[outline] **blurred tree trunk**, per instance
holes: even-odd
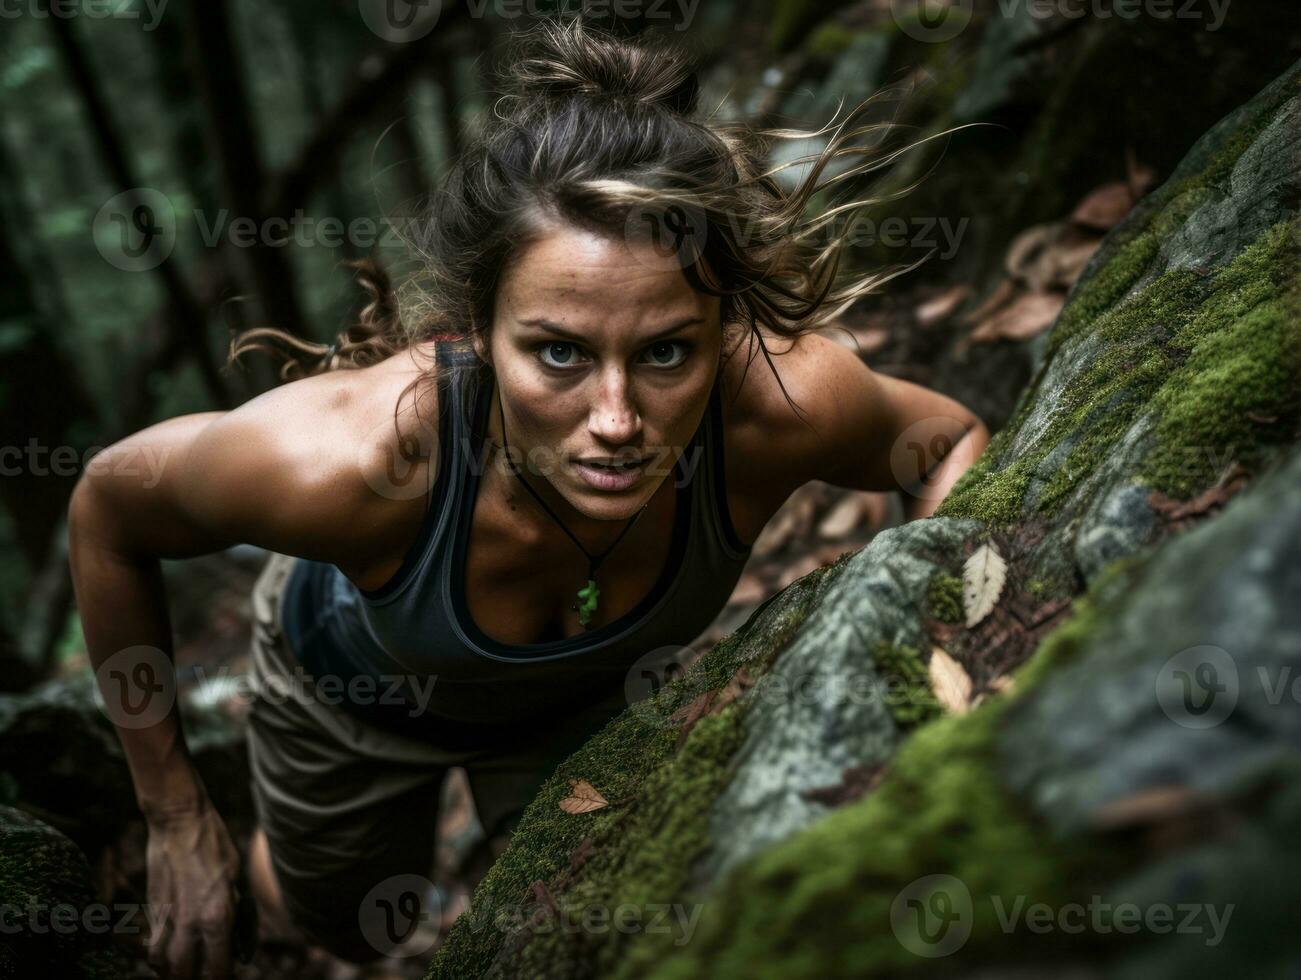
[[[84,106],[93,137],[108,169],[112,182],[127,192],[142,186],[129,162],[125,146],[119,135],[108,104],[102,97],[92,69],[70,18],[63,16],[54,16],[46,9],[45,14],[50,24],[61,59]],[[174,257],[168,255],[158,265],[156,271],[162,279],[170,308],[168,321],[169,329],[178,331],[196,364],[215,405],[226,407],[231,401],[206,343],[204,311],[186,282]]]
[[[282,9],[298,42],[298,51],[302,61],[302,93],[308,116],[317,127],[327,118],[327,108],[320,94],[324,75],[320,49],[322,33],[316,11],[299,5],[291,5]],[[327,186],[323,195],[329,215],[338,218],[346,229],[357,214],[357,210],[353,207],[347,187],[341,180],[333,180]],[[340,251],[342,259],[357,259],[360,254],[351,236],[344,234],[341,239]]]
[[[185,37],[179,16],[159,17],[151,47],[160,91],[171,93],[170,113],[173,129],[172,152],[178,170],[192,193],[200,211],[212,222],[220,209],[220,194],[213,160],[205,138],[203,108],[194,93],[196,88],[194,67],[187,62]],[[213,264],[204,274],[210,277],[220,297],[238,295],[238,278],[228,251],[219,248],[212,251]],[[236,400],[241,401],[272,385],[274,380],[270,364],[263,360],[251,362],[252,377],[232,372],[227,382],[244,390],[237,392]],[[217,309],[210,303],[200,303],[210,321],[215,317],[231,332],[250,326],[240,303],[227,304]]]
[[[16,546],[29,573],[19,605],[24,622],[0,624],[0,663],[4,677],[0,689],[20,689],[46,673],[73,599],[61,534],[69,494],[81,472],[87,449],[76,436],[76,427],[97,417],[93,401],[84,389],[79,369],[54,339],[62,334],[50,317],[60,315],[61,298],[56,297],[56,309],[42,310],[29,269],[9,231],[35,227],[35,220],[18,190],[22,185],[7,146],[0,141],[0,227],[6,230],[0,237],[0,379],[0,445],[9,447],[0,467],[0,504],[8,517]]]
[[[243,267],[260,300],[267,324],[301,337],[309,337],[297,297],[295,270],[284,246],[273,246],[261,233],[268,216],[262,206],[262,191],[266,178],[241,64],[231,33],[228,0],[203,0],[190,4],[185,13],[187,51],[192,60],[204,109],[210,145],[217,164],[222,196],[233,212],[231,220],[252,219],[256,226],[252,245],[240,250]],[[288,232],[276,230],[278,237]]]

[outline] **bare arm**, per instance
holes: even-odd
[[[201,959],[204,977],[227,975],[237,890],[239,854],[209,799],[183,739],[175,696],[172,635],[160,559],[199,556],[242,542],[289,554],[334,561],[358,553],[358,535],[382,539],[386,508],[401,506],[371,488],[349,404],[349,380],[325,376],[274,389],[231,412],[200,413],[167,420],[120,441],[93,459],[75,488],[69,507],[70,560],[74,589],[90,659],[129,765],[138,802],[149,826],[149,901],[163,910],[162,925],[150,942],[150,963],[167,975],[191,976]]]
[[[774,361],[786,390],[802,412],[798,418],[768,372],[759,372],[761,382],[753,395],[756,445],[761,437],[764,451],[751,454],[755,460],[780,460],[782,464],[749,474],[748,485],[766,488],[777,505],[802,484],[816,479],[853,490],[901,492],[906,520],[929,516],[989,443],[989,434],[982,421],[958,401],[914,383],[874,372],[852,351],[818,334],[804,334]]]

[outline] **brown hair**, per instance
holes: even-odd
[[[917,143],[876,155],[855,140],[894,129],[894,123],[860,123],[879,93],[817,131],[766,129],[696,117],[699,88],[696,70],[681,50],[652,35],[626,41],[575,20],[547,21],[517,35],[500,80],[500,92],[477,135],[454,162],[409,241],[420,262],[420,273],[403,284],[401,301],[383,270],[370,259],[351,263],[370,302],[334,345],[310,343],[269,327],[246,330],[232,341],[230,360],[270,339],[286,348],[281,378],[368,365],[432,338],[465,341],[490,329],[497,283],[505,265],[553,219],[615,235],[647,234],[661,247],[668,238],[692,287],[720,297],[723,328],[744,327],[772,367],[758,324],[787,337],[817,328],[910,266],[845,280],[839,273],[849,225],[835,231],[837,221],[880,198],[823,206],[856,176],[881,168]],[[821,152],[764,169],[773,140],[827,138]],[[809,168],[792,189],[783,189],[774,176],[797,164]],[[832,162],[857,155],[861,159],[832,176],[824,176]],[[817,219],[805,220],[805,212],[820,209]]]

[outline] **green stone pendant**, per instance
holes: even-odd
[[[581,604],[578,608],[580,622],[585,628],[590,621],[592,613],[597,609],[599,590],[594,579],[589,578],[587,585],[580,589],[577,594]]]

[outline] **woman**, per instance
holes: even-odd
[[[281,907],[308,938],[344,958],[364,962],[385,952],[362,914],[386,883],[430,868],[439,782],[450,764],[466,767],[481,822],[500,849],[522,810],[557,762],[627,705],[625,679],[640,657],[696,638],[725,604],[759,532],[792,491],[812,479],[863,490],[907,489],[907,517],[928,515],[988,440],[984,426],[961,404],[916,385],[875,375],[850,351],[811,332],[887,277],[836,281],[843,234],[816,246],[802,218],[827,163],[864,131],[841,124],[794,192],[761,173],[762,134],[695,119],[696,74],[673,50],[601,36],[575,22],[527,34],[486,127],[449,173],[417,246],[432,281],[415,316],[398,317],[399,300],[375,269],[362,277],[374,300],[357,326],[327,348],[264,329],[250,333],[234,354],[269,339],[317,354],[321,369],[232,410],[172,418],[121,441],[106,456],[150,451],[162,468],[149,485],[98,466],[80,482],[70,508],[73,574],[89,651],[98,671],[114,651],[171,650],[158,562],[249,541],[275,552],[256,586],[250,755],[260,828],[251,845],[251,879],[265,913]],[[240,859],[188,758],[173,706],[153,724],[118,726],[149,832],[149,900],[172,911],[151,944],[151,960],[173,975],[221,976],[227,969]],[[755,350],[762,350],[770,370],[747,371]]]

